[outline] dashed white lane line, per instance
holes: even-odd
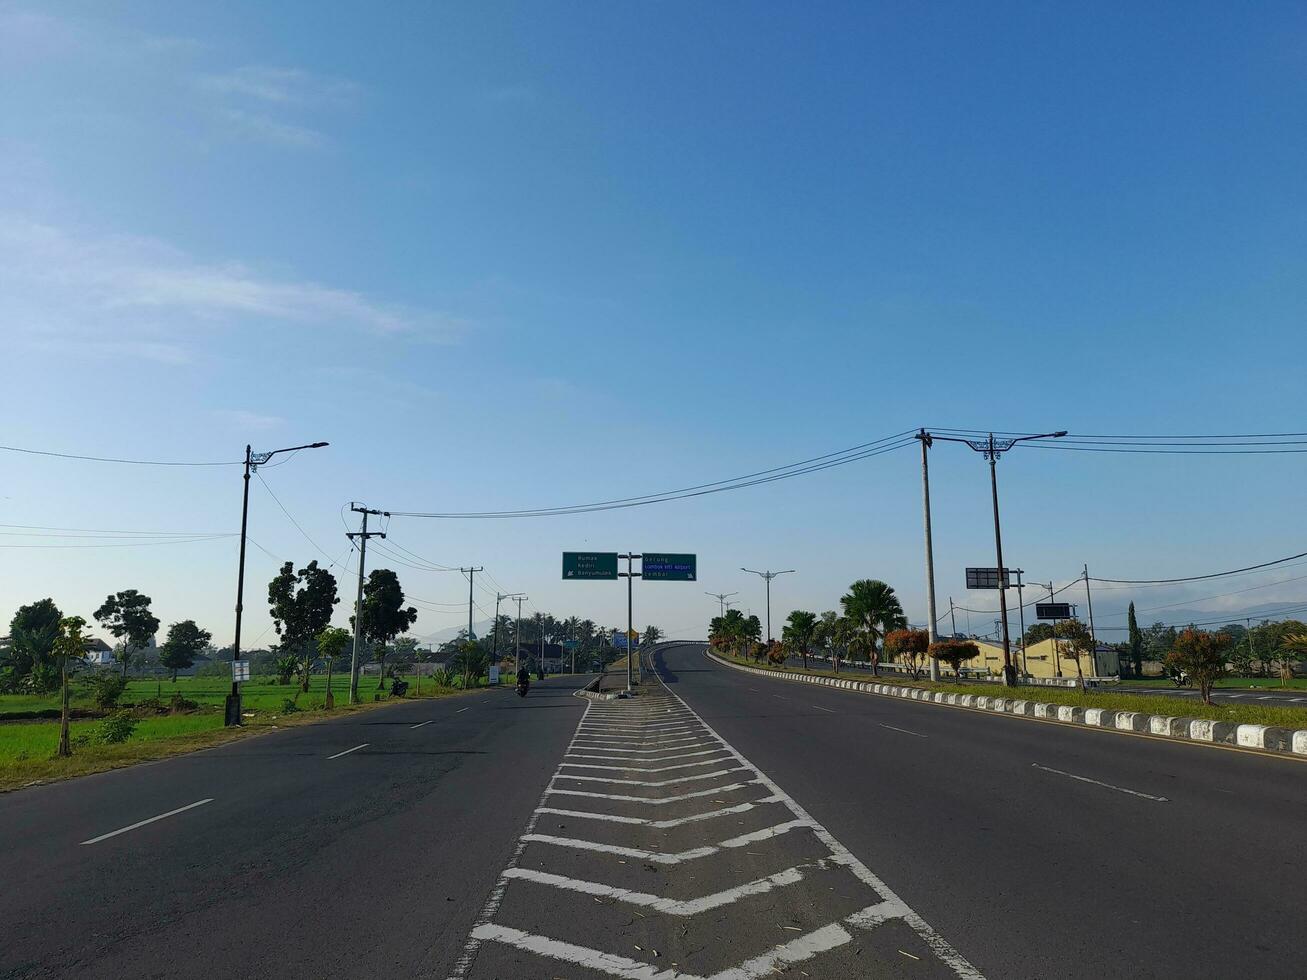
[[[1126,794],[1158,802],[1170,802],[1167,798],[1153,795],[1067,772],[1062,770],[1044,766],[1037,763],[1032,763],[1032,767],[1047,772],[1062,775],[1072,779],[1106,788]]]
[[[911,731],[882,723],[880,726],[887,729],[921,738],[928,738],[928,736],[924,734]]]
[[[145,819],[118,829],[81,842],[80,845],[92,845],[153,823],[165,819],[213,802],[213,798],[206,798],[161,814]]]
[[[333,760],[357,751],[368,746],[371,743],[363,743],[356,746],[328,757],[328,761]]]
[[[410,726],[410,730],[419,729],[434,722],[434,718],[420,723],[415,725]]]
[[[781,700],[785,700],[787,701],[791,699],[779,695],[773,694],[772,697]]]
[[[824,711],[830,713],[838,713],[833,709],[826,708],[818,705],[810,705],[818,710]]]
[[[467,706],[467,707],[460,708],[454,713],[460,713],[469,710],[471,706]]]

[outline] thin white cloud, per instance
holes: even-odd
[[[277,416],[265,415],[245,410],[216,410],[211,413],[214,417],[236,429],[245,430],[265,431],[279,427],[285,424],[285,419]]]
[[[91,344],[84,349],[108,353],[132,342],[138,355],[167,363],[180,363],[188,357],[184,343],[201,325],[257,319],[263,325],[271,321],[317,328],[352,328],[383,335],[404,335],[442,343],[452,340],[466,326],[456,318],[379,301],[358,290],[333,287],[316,281],[269,277],[238,263],[205,263],[174,247],[154,239],[128,236],[84,237],[47,224],[0,214],[0,323],[25,331],[31,340],[53,342],[74,337]]]
[[[278,120],[264,114],[237,109],[223,109],[220,114],[235,130],[273,144],[292,148],[313,149],[321,147],[326,141],[322,133],[311,128]]]
[[[196,80],[199,87],[208,92],[220,95],[242,97],[272,104],[291,105],[348,104],[355,100],[360,90],[358,84],[348,80],[317,75],[299,69],[267,66],[243,66],[224,73],[202,75]]]

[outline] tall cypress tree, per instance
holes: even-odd
[[[1137,678],[1142,677],[1143,636],[1137,625],[1135,607],[1133,601],[1128,606],[1128,623],[1130,655],[1134,674]]]

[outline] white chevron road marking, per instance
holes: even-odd
[[[607,777],[558,773],[554,778],[581,781],[597,782],[648,787],[661,787],[715,778],[732,773],[747,770],[746,766],[736,766],[714,772],[677,777],[663,781],[626,779]]]
[[[792,820],[774,826],[728,839],[713,845],[706,845],[677,853],[666,853],[543,834],[528,834],[523,839],[568,848],[614,854],[655,863],[674,865],[719,853],[723,849],[739,848],[764,841],[796,829],[808,826],[806,822],[799,820]]]
[[[753,801],[682,817],[658,820],[584,811],[545,807],[537,808],[536,813],[566,816],[635,825],[642,825],[657,829],[669,829],[714,818],[744,813],[763,805],[783,802],[781,798],[776,796],[770,796]]]
[[[722,786],[670,797],[652,798],[618,794],[606,794],[575,790],[556,789],[552,787],[546,789],[546,795],[567,795],[624,802],[635,802],[661,806],[696,798],[736,791],[759,782],[756,778]]]
[[[671,766],[655,767],[645,767],[602,765],[563,762],[560,767],[598,770],[655,773],[719,764],[716,759],[690,763],[683,763]]]
[[[689,900],[678,900],[609,885],[521,867],[508,868],[504,873],[506,877],[528,881],[589,895],[611,898],[629,904],[652,909],[665,914],[687,917],[734,903],[743,898],[767,893],[776,889],[799,883],[809,872],[845,863],[841,858],[829,857],[793,867],[716,893]]]

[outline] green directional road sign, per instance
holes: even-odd
[[[643,552],[641,567],[643,581],[697,581],[697,556],[693,554],[673,554]]]
[[[562,563],[562,579],[567,580],[616,580],[618,576],[618,558],[616,553],[564,552]]]

